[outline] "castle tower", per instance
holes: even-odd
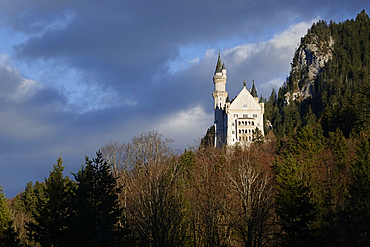
[[[220,147],[225,144],[227,136],[227,115],[225,111],[226,106],[226,102],[228,99],[228,94],[226,91],[226,82],[227,78],[225,65],[222,63],[219,52],[216,68],[213,79],[214,87],[214,91],[212,95],[214,99],[214,113],[215,119],[214,123],[215,129],[215,142],[214,140],[215,145]]]
[[[225,105],[228,94],[226,91],[226,79],[227,81],[226,70],[225,66],[221,61],[220,54],[219,52],[215,73],[213,78],[214,88],[213,96],[214,100],[214,109],[218,108],[223,109]]]

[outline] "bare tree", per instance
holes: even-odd
[[[175,160],[171,162],[163,164],[147,164],[144,169],[139,171],[132,175],[131,179],[128,185],[129,195],[128,207],[127,207],[130,217],[132,226],[136,233],[138,238],[137,243],[141,246],[182,246],[185,240],[186,226],[184,203],[184,199],[182,193],[178,188],[179,162]]]
[[[111,143],[106,144],[102,150],[107,160],[111,162],[113,174],[118,176],[118,180],[123,189],[121,195],[122,204],[124,212],[125,223],[131,230],[132,234],[131,238],[134,244],[141,246],[181,246],[184,242],[187,229],[186,224],[184,197],[178,186],[178,182],[180,171],[179,167],[180,163],[178,158],[174,156],[174,151],[170,148],[171,140],[162,138],[162,135],[155,131],[150,131],[133,138],[131,142],[127,144]]]
[[[194,170],[193,179],[188,189],[188,197],[191,203],[192,241],[193,246],[228,246],[232,245],[232,238],[231,215],[227,213],[226,209],[230,200],[228,193],[224,185],[226,180],[225,174],[226,162],[227,162],[225,154],[223,151],[213,148],[202,148],[197,154],[197,163]]]
[[[133,138],[131,142],[126,144],[124,143],[112,142],[106,143],[101,149],[103,156],[111,165],[111,169],[113,174],[117,176],[123,172],[121,171],[131,171],[137,166],[144,166],[150,163],[162,163],[166,161],[171,158],[174,152],[170,147],[170,145],[173,141],[169,139],[164,139],[162,135],[157,132],[152,130]]]
[[[274,223],[273,219],[274,211],[273,201],[274,197],[274,186],[272,174],[262,168],[261,164],[258,161],[258,155],[251,150],[246,150],[242,152],[234,154],[234,161],[232,163],[227,175],[230,182],[229,187],[235,201],[232,208],[229,208],[229,212],[233,215],[234,220],[233,224],[236,231],[243,241],[245,246],[266,246],[272,239]]]

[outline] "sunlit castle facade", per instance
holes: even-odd
[[[220,54],[219,54],[215,72],[213,79],[214,87],[213,97],[214,99],[214,116],[215,138],[215,146],[220,147],[227,145],[229,146],[238,143],[242,146],[249,145],[252,143],[252,137],[257,127],[261,132],[264,136],[263,127],[264,103],[259,103],[259,99],[255,87],[254,82],[251,90],[247,90],[245,81],[243,88],[237,96],[230,102],[226,89],[227,73],[225,66],[221,61]]]

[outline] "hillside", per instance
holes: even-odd
[[[354,135],[369,125],[370,119],[370,82],[369,78],[370,66],[370,22],[369,17],[364,10],[355,17],[357,18],[339,23],[320,21],[312,25],[305,36],[301,38],[301,42],[295,53],[291,66],[291,71],[284,84],[277,93],[273,90],[265,105],[265,115],[266,123],[271,123],[274,134],[280,136],[289,133],[295,128],[320,124],[326,136],[339,127],[348,138],[350,134]],[[265,124],[265,134],[270,130]]]

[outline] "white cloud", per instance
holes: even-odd
[[[259,87],[263,88],[272,89],[270,88],[275,88],[275,90],[278,90],[282,85],[284,81],[284,79],[282,78],[277,78],[272,80],[271,80],[266,83],[263,84]]]
[[[39,90],[41,87],[41,85],[37,82],[32,80],[26,79],[22,79],[20,85],[16,88],[16,92],[13,94],[9,95],[9,99],[19,102],[29,98],[33,96],[35,92]]]
[[[4,63],[8,60],[6,55],[2,55],[1,59],[3,62],[0,62],[0,85],[2,89],[0,94],[5,101],[10,101],[21,102],[30,98],[41,88],[41,85],[37,82],[33,80],[23,78],[22,74],[20,73],[18,69]]]
[[[187,59],[180,57],[176,59],[169,61],[166,65],[169,74],[174,74],[185,70],[191,67],[196,64],[200,61],[199,57],[189,60],[185,60]]]
[[[265,57],[267,53],[272,60],[277,56],[281,56],[281,54],[289,54],[290,59],[291,59],[289,50],[290,51],[294,50],[300,42],[300,38],[307,32],[307,30],[317,19],[307,22],[301,22],[297,24],[289,26],[287,29],[280,33],[275,33],[272,39],[265,42],[251,43],[247,43],[228,49],[223,52],[223,56],[228,60],[229,66],[240,66],[244,64],[249,61],[252,62],[260,57]]]
[[[152,127],[157,130],[161,133],[166,137],[177,141],[174,144],[175,147],[183,147],[192,143],[196,143],[199,139],[205,135],[207,129],[212,125],[213,119],[213,115],[206,112],[203,106],[197,105],[175,113],[166,117],[165,117]]]
[[[308,22],[301,22],[297,24],[289,26],[287,29],[280,33],[276,33],[272,39],[268,42],[276,48],[278,49],[285,48],[297,47],[298,44],[299,46],[300,38],[302,37],[306,34],[307,30],[311,27],[312,23],[319,21],[319,17],[316,18]]]

